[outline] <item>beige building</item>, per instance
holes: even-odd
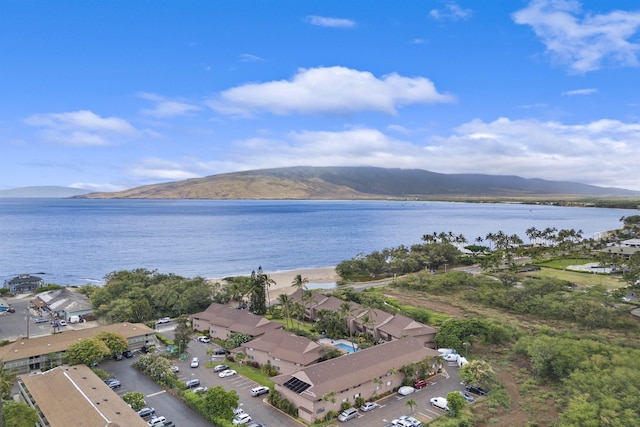
[[[408,364],[439,356],[438,352],[425,346],[420,342],[411,338],[404,338],[378,345],[309,366],[292,373],[274,377],[275,388],[298,409],[300,419],[310,423],[325,416],[329,410],[338,411],[342,402],[354,403],[356,398],[361,397],[366,400],[375,395],[379,395],[398,389],[404,377],[398,370]]]
[[[289,373],[317,362],[322,356],[322,352],[323,346],[311,340],[280,329],[268,331],[256,338],[242,345],[241,349],[247,356],[248,360],[259,363],[261,365],[270,364],[281,374]]]
[[[267,331],[282,328],[282,324],[277,322],[273,322],[261,316],[253,314],[247,310],[236,309],[222,304],[212,303],[204,312],[196,313],[191,316],[191,320],[193,329],[199,331],[208,331],[211,337],[223,340],[228,338],[231,333],[245,333],[253,337],[261,335]]]
[[[64,365],[42,373],[21,376],[18,381],[20,399],[24,402],[37,410],[39,419],[36,427],[62,426],[85,427],[119,426],[136,427],[148,427],[146,422],[132,409],[112,390],[85,365],[69,366]]]
[[[23,338],[0,348],[0,357],[4,362],[6,369],[16,373],[24,373],[40,369],[52,363],[56,365],[62,364],[64,353],[69,346],[82,340],[92,338],[102,331],[118,333],[127,339],[130,351],[137,350],[145,346],[157,345],[155,332],[144,324],[130,323],[119,323],[80,330],[70,330],[54,334],[31,338]]]

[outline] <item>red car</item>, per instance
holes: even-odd
[[[429,382],[426,380],[419,380],[415,382],[414,387],[414,388],[419,389],[420,389],[429,385]]]

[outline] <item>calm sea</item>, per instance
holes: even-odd
[[[21,273],[39,274],[49,283],[78,285],[103,282],[105,275],[113,271],[142,268],[189,277],[199,276],[213,278],[239,274],[246,275],[261,266],[266,273],[293,269],[331,266],[360,254],[395,246],[419,243],[423,234],[446,231],[464,235],[469,242],[497,231],[518,235],[527,242],[525,231],[528,227],[583,230],[585,237],[593,237],[604,231],[619,228],[621,216],[635,215],[638,211],[588,208],[573,208],[508,204],[479,204],[432,202],[346,201],[224,201],[200,200],[194,201],[42,199],[0,199],[0,283]]]

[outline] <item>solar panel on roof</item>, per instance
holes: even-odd
[[[312,386],[311,385],[294,377],[291,378],[282,385],[299,394],[307,389]]]

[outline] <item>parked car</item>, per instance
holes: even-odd
[[[452,354],[447,354],[443,356],[443,359],[447,362],[456,362],[458,359],[458,354],[456,354],[450,353]]]
[[[343,422],[345,422],[357,417],[358,415],[358,410],[355,408],[349,408],[345,410],[338,416],[338,421]]]
[[[449,411],[447,398],[442,397],[435,397],[430,399],[430,402],[432,406],[436,407],[445,411]]]
[[[237,415],[232,421],[233,426],[234,425],[238,425],[247,424],[252,420],[250,415],[246,413],[245,413]]]
[[[363,412],[367,412],[375,409],[379,407],[380,405],[374,402],[365,402],[360,408]]]
[[[264,424],[260,423],[252,423],[247,426],[248,427],[268,427]]]
[[[489,393],[489,391],[478,386],[466,386],[465,389],[467,391],[478,395],[483,396]]]
[[[220,365],[216,365],[213,369],[214,372],[221,372],[230,368],[227,365],[223,364],[218,364]]]
[[[9,313],[15,313],[15,308],[11,307],[9,307],[6,311]]]
[[[402,396],[405,396],[410,394],[414,392],[416,390],[412,387],[410,386],[403,386],[399,388],[397,393]]]
[[[192,379],[184,382],[187,388],[194,388],[199,386],[200,384],[200,380],[198,379]]]
[[[164,317],[159,319],[158,318],[157,324],[163,324],[168,323],[172,320],[168,317]]]
[[[110,378],[110,379],[105,380],[105,383],[112,389],[118,388],[121,387],[121,383],[118,379],[114,378]]]
[[[405,420],[399,419],[394,419],[393,421],[392,419],[391,425],[394,427],[412,427],[412,424],[409,422]]]
[[[35,318],[34,321],[37,324],[43,323],[47,323],[48,321],[47,319],[43,318]]]
[[[414,388],[419,389],[420,389],[429,385],[429,383],[428,381],[423,379],[424,380],[419,380],[414,383]]]
[[[190,366],[192,367],[190,368],[197,368],[199,365],[199,361],[198,357],[194,357],[191,362]]]
[[[194,394],[195,393],[205,393],[208,389],[208,387],[204,386],[200,386],[193,389]]]
[[[175,423],[171,421],[164,421],[159,423],[158,423],[153,426],[155,427],[175,427]]]
[[[174,364],[171,368],[172,371],[177,373],[177,372],[181,371],[180,370],[179,366],[175,365]]]
[[[146,423],[150,426],[156,426],[166,421],[166,417],[162,416],[154,416]]]
[[[113,359],[119,361],[124,359],[123,355],[119,353],[116,353],[112,355],[112,357]]]
[[[66,328],[67,324],[66,320],[61,320],[58,322],[59,326],[65,326]]]
[[[131,351],[127,349],[121,354],[126,358],[132,358],[134,356],[132,351]]]
[[[217,355],[224,355],[226,354],[226,350],[222,348],[217,348],[214,350],[214,354]]]
[[[464,391],[457,391],[463,398],[469,402],[473,402],[474,400],[474,398],[468,393]]]
[[[150,416],[154,414],[155,413],[155,409],[152,407],[145,407],[136,412],[140,415],[138,416],[145,417]]]
[[[410,416],[402,415],[404,416],[399,417],[399,419],[409,423],[414,427],[418,427],[422,426],[422,422],[421,422],[415,418]]]
[[[254,397],[269,393],[269,388],[265,386],[261,386],[251,389],[250,392],[251,396],[255,396]]]
[[[237,371],[228,369],[223,371],[218,374],[220,378],[228,377],[237,374]]]
[[[196,339],[200,342],[205,343],[210,343],[211,341],[209,337],[205,336],[200,336]]]

